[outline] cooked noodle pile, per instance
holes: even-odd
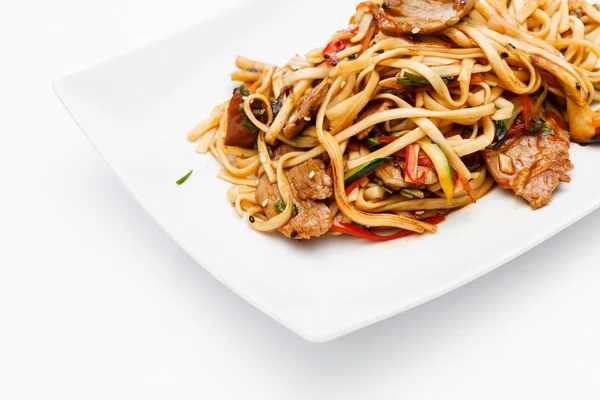
[[[233,184],[227,195],[237,211],[257,231],[280,231],[290,238],[306,239],[324,234],[348,233],[376,240],[436,231],[436,225],[448,211],[476,202],[496,184],[481,154],[505,143],[498,123],[506,121],[508,127],[521,123],[530,135],[559,131],[563,117],[570,125],[571,141],[594,142],[599,118],[588,108],[591,101],[600,99],[593,86],[600,83],[600,70],[596,67],[600,53],[600,11],[584,1],[546,0],[491,0],[473,1],[473,8],[455,24],[444,26],[426,35],[412,18],[394,15],[390,3],[368,2],[359,4],[348,28],[335,33],[324,45],[279,67],[238,57],[232,80],[243,83],[231,100],[216,106],[211,115],[187,134],[190,141],[198,142],[197,153],[210,153],[224,166],[218,177]],[[543,118],[537,131],[529,124],[530,116],[548,109],[562,118]],[[518,170],[519,165],[499,154],[502,171]],[[303,190],[319,191],[319,184],[333,190],[319,197]],[[401,230],[394,236],[380,236],[378,228]],[[406,24],[415,27],[405,35]],[[325,206],[327,216],[316,211]],[[396,29],[398,34],[390,35],[389,29]]]

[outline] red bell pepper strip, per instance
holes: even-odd
[[[399,138],[398,136],[381,136],[377,138],[377,140],[379,143],[386,144],[391,143]]]
[[[336,221],[333,225],[330,231],[340,233],[346,234],[374,241],[388,241],[413,235],[416,232],[405,230],[401,230],[394,234],[382,236],[383,235],[378,235],[366,229],[352,224]],[[445,216],[436,216],[423,221],[435,225],[439,224],[445,220]]]
[[[342,40],[336,39],[327,44],[323,52],[325,58],[327,63],[332,66],[336,66],[338,64],[338,60],[337,53],[345,49],[347,44]]]
[[[356,188],[361,186],[364,184],[368,183],[369,179],[368,176],[365,176],[350,185],[346,188],[346,195],[349,196]]]
[[[532,105],[531,100],[527,94],[524,94],[520,96],[523,109],[522,110],[522,118],[525,124],[525,129],[528,130],[532,128],[533,127],[532,112]]]
[[[506,134],[506,136],[509,136],[514,135],[520,133],[524,130],[526,130],[526,124],[524,121],[520,120],[516,120]]]
[[[427,154],[423,152],[419,152],[418,157],[418,163],[419,165],[431,168],[435,168],[435,167],[432,161]]]
[[[360,145],[358,141],[354,139],[350,139],[347,146],[347,151],[349,151],[356,152],[360,150]]]
[[[406,147],[406,180],[413,183],[419,184],[424,180],[425,176],[425,171],[422,172],[421,176],[418,176],[418,168],[417,170],[418,162],[419,146],[416,144],[412,144]]]

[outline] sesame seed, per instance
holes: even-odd
[[[312,179],[314,178],[315,174],[314,170],[313,172],[312,170],[309,174],[309,178]]]
[[[341,86],[340,84],[340,89],[343,89],[346,85],[347,82],[346,81],[342,81]]]
[[[260,184],[259,183],[259,180],[258,179],[255,181],[256,185]]]
[[[581,88],[581,84],[578,82],[577,81],[575,85],[578,90],[582,89]]]
[[[269,203],[270,200],[269,199],[265,199],[262,203],[262,207],[266,207]]]
[[[267,163],[266,162],[266,160],[264,156],[264,155],[261,154],[259,157],[260,162],[263,164]]]
[[[252,216],[250,216],[249,219],[250,223],[254,223],[255,222],[255,218]]]
[[[293,231],[290,236],[293,240],[294,239],[297,237],[298,233],[297,231]]]
[[[501,54],[503,58],[508,58],[509,56],[510,55],[506,52],[502,52]]]
[[[424,211],[415,211],[416,216],[417,215],[421,215],[425,213]]]
[[[291,66],[292,70],[297,71],[301,68],[297,65],[293,65]]]
[[[305,116],[303,119],[308,122],[309,121],[311,121],[311,117],[309,116]]]
[[[420,32],[420,28],[414,28],[413,30],[412,28],[412,33],[415,34],[416,34]]]

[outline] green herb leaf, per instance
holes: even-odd
[[[543,134],[544,133],[554,133],[554,130],[548,126],[546,125],[544,125],[541,130]]]
[[[242,126],[243,126],[248,129],[257,136],[260,132],[260,130],[246,117],[245,116],[242,122]]]
[[[285,211],[286,207],[287,207],[285,202],[282,200],[279,202],[275,203],[275,206],[280,213]]]
[[[543,128],[545,125],[545,120],[541,118],[534,122],[534,126],[530,129],[529,128],[528,133],[534,135],[538,133],[543,130]]]
[[[419,75],[413,74],[405,71],[403,77],[398,77],[396,81],[397,84],[405,86],[408,86],[412,88],[419,88],[431,85],[429,81],[423,77]],[[447,85],[457,79],[453,75],[451,77],[442,77],[443,82]]]
[[[479,164],[478,164],[468,167],[468,170],[471,172],[473,172],[479,169],[482,166]]]
[[[267,147],[268,153],[271,158],[273,158],[274,152],[273,154],[273,150],[270,145],[267,145]]]
[[[243,84],[241,85],[240,85],[239,89],[243,97],[244,96],[250,96],[251,94],[251,93]]]
[[[492,148],[496,149],[500,148],[502,144],[504,141],[506,135],[510,128],[509,124],[511,120],[497,120],[499,121],[495,121],[495,133],[496,145]]]
[[[194,170],[190,170],[189,172],[177,181],[176,182],[177,185],[181,185],[186,182],[188,178],[192,175],[193,171]]]
[[[376,138],[366,138],[364,142],[369,148],[369,149],[373,150],[379,147],[380,145],[380,144]]]

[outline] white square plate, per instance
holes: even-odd
[[[474,205],[452,215],[441,225],[437,234],[379,244],[351,238],[327,238],[301,243],[253,231],[232,209],[226,198],[228,184],[215,177],[220,168],[213,157],[197,155],[186,137],[187,130],[210,113],[214,105],[228,98],[233,87],[228,74],[234,67],[235,56],[239,53],[258,60],[282,64],[295,54],[323,46],[334,31],[345,27],[356,4],[355,0],[325,2],[314,0],[300,2],[264,0],[196,26],[129,54],[62,78],[54,84],[56,93],[90,140],[141,205],[174,240],[214,276],[242,297],[273,318],[308,340],[318,342],[330,340],[416,306],[456,288],[488,272],[537,245],[600,206],[600,185],[596,184],[596,171],[600,170],[600,153],[597,148],[572,145],[572,159],[575,165],[571,184],[562,184],[553,197],[551,205],[535,212],[510,193],[497,189]],[[175,181],[193,167],[194,173],[182,187],[175,185]]]

